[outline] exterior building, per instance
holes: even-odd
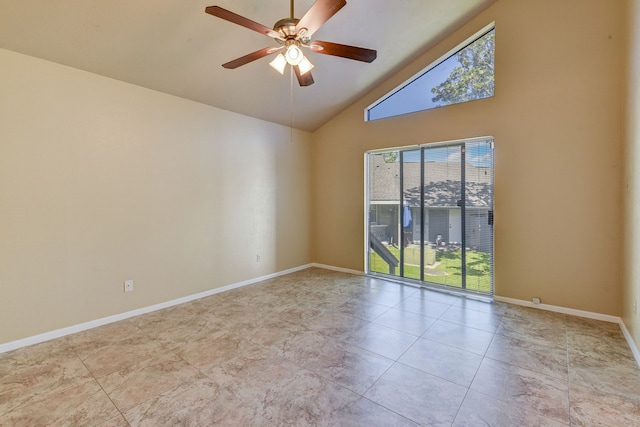
[[[420,162],[406,161],[402,163],[402,183],[403,191],[401,193],[401,163],[397,158],[391,159],[383,155],[370,156],[369,175],[369,217],[371,233],[379,240],[388,244],[396,244],[403,238],[404,244],[420,242],[421,228],[424,223],[424,241],[432,246],[443,247],[456,247],[462,240],[462,227],[460,202],[462,193],[461,181],[461,163],[457,161],[426,162],[424,169],[424,219],[421,221]],[[492,194],[492,177],[490,167],[476,166],[467,162],[465,166],[465,217],[467,234],[466,239],[468,248],[483,251],[488,250],[492,242],[489,222]]]

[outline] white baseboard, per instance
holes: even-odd
[[[310,268],[314,264],[307,264],[301,266],[236,283],[161,303],[114,315],[59,329],[2,344],[0,344],[0,353],[6,352],[20,348],[58,338],[115,322],[188,302],[216,294],[292,273]]]
[[[328,270],[345,273],[363,276],[365,275],[364,271],[362,271],[337,267],[329,265],[316,263],[314,263],[310,266]]]
[[[614,316],[564,307],[545,304],[535,304],[529,301],[504,297],[498,296],[494,296],[495,301],[508,303],[516,305],[539,309],[549,311],[597,320],[621,324],[621,318]]]
[[[624,322],[621,319],[620,326],[625,337],[628,343],[636,361],[639,367],[640,367],[640,352],[633,338],[627,328]]]

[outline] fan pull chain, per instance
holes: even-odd
[[[294,110],[294,106],[293,87],[294,89],[293,74],[294,74],[293,69],[291,69],[290,76],[290,137],[292,145],[293,143],[293,124]]]

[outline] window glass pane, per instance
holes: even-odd
[[[369,271],[394,275],[400,275],[398,245],[401,235],[399,224],[400,164],[399,160],[400,154],[397,150],[389,152],[369,155],[369,244]]]
[[[401,244],[403,267],[403,277],[421,280],[420,270],[422,253],[421,246],[421,211],[420,206],[421,158],[420,149],[401,152],[402,158],[402,202],[401,223],[402,233]]]
[[[493,211],[493,139],[470,142],[466,146],[465,197],[466,212],[465,216],[466,250],[466,287],[470,290],[488,293],[492,292],[493,280],[493,229],[491,216]]]
[[[440,63],[430,68],[425,72],[405,85],[389,96],[367,110],[367,120],[374,120],[454,104],[491,97],[494,95],[494,70],[495,30],[492,30],[464,47]]]
[[[425,266],[425,281],[462,288],[462,278],[461,257],[462,249],[461,209],[460,205],[462,176],[461,169],[461,161],[462,145],[453,145],[433,148],[424,148],[424,209],[427,244],[425,248],[426,257]]]

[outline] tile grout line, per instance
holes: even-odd
[[[568,330],[566,322],[566,315],[565,317],[565,349],[566,353],[567,375],[567,395],[569,407],[568,409],[569,413],[568,412],[569,422],[569,426],[573,425],[572,407],[571,388],[571,377],[570,366],[569,347]]]
[[[121,410],[116,404],[111,397],[106,391],[101,383],[95,376],[95,375],[89,368],[84,361],[78,354],[75,348],[69,342],[69,346],[78,359],[85,367],[95,382],[100,388],[105,395],[109,400],[125,422],[126,422],[129,427],[131,425]],[[108,420],[104,420],[103,422],[110,421]]]

